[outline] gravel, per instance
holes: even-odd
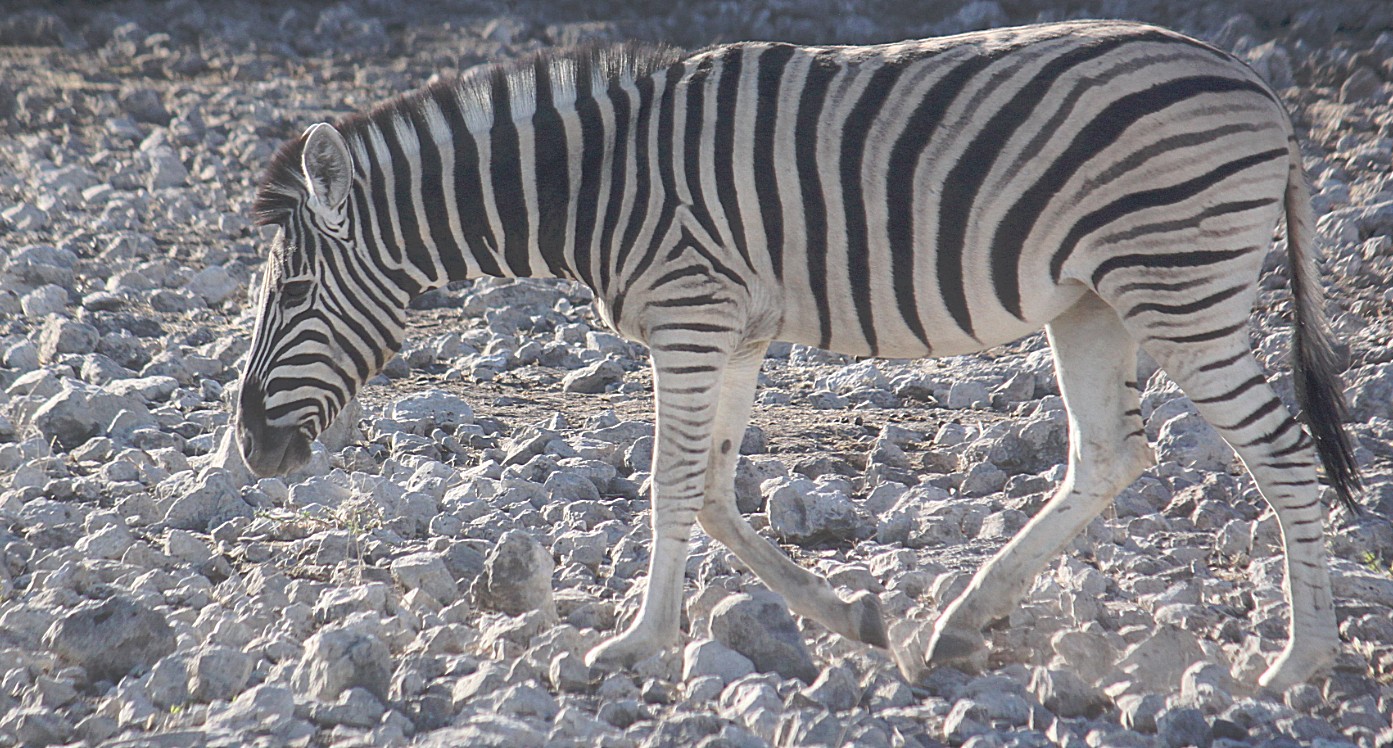
[[[127,3],[57,3],[0,19],[0,746],[395,746],[1094,746],[1393,746],[1393,405],[1392,315],[1393,159],[1393,6],[1352,3],[973,2],[962,5],[764,0],[748,3],[453,4],[315,3]],[[607,330],[588,290],[557,282],[487,279],[453,285],[415,301],[406,346],[350,406],[297,475],[252,480],[227,431],[270,237],[249,220],[254,183],[279,143],[306,127],[474,65],[562,45],[636,37],[694,47],[748,37],[815,43],[867,42],[1098,14],[1158,21],[1234,51],[1276,87],[1295,117],[1315,198],[1330,311],[1349,365],[1350,429],[1369,482],[1363,518],[1333,512],[1329,545],[1344,652],[1332,672],[1278,694],[1253,687],[1286,638],[1278,526],[1230,451],[1152,361],[1138,364],[1146,431],[1161,459],[1039,577],[1018,609],[987,633],[992,649],[971,670],[941,669],[910,685],[883,653],[843,640],[791,614],[730,552],[697,533],[687,571],[683,643],[620,672],[586,667],[583,654],[636,616],[649,560],[648,480],[654,445],[646,351]],[[736,473],[737,504],[761,533],[847,593],[869,590],[908,641],[1043,504],[1063,476],[1068,429],[1043,334],[983,354],[923,362],[863,361],[785,343],[770,348]],[[1255,347],[1287,398],[1290,298],[1280,251],[1272,252],[1251,328]]]

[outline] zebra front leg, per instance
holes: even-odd
[[[825,579],[801,567],[774,545],[756,532],[738,512],[734,492],[734,476],[741,441],[748,423],[757,377],[768,342],[760,342],[743,347],[729,362],[722,380],[714,428],[713,447],[706,482],[706,498],[698,518],[705,532],[728,548],[759,577],[764,584],[784,597],[792,612],[817,621],[840,635],[880,647],[889,647],[878,598],[868,591],[861,591],[844,602]]]
[[[691,530],[704,499],[705,478],[711,449],[712,424],[727,354],[721,348],[680,341],[682,330],[651,341],[656,409],[656,441],[652,465],[651,519],[653,536],[646,589],[638,615],[625,632],[605,641],[586,654],[586,664],[612,667],[627,666],[678,641],[684,579]]]
[[[1007,615],[1025,594],[1038,574],[1067,544],[1155,459],[1145,439],[1135,381],[1137,344],[1125,330],[1115,312],[1091,292],[1047,326],[1061,392],[1068,413],[1069,449],[1067,473],[1056,493],[1036,516],[976,573],[967,589],[944,610],[935,625],[925,659],[929,667],[967,660],[984,648],[981,628]],[[912,679],[917,673],[905,672]]]

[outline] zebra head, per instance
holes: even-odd
[[[406,298],[385,279],[396,275],[364,246],[363,233],[355,230],[354,159],[345,138],[331,125],[322,123],[311,126],[302,136],[285,144],[275,157],[257,193],[255,212],[259,223],[278,227],[265,267],[254,334],[243,375],[236,424],[237,439],[246,464],[259,476],[284,474],[308,461],[312,441],[329,425],[367,379],[377,374],[399,347],[404,333]]]

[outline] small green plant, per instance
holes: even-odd
[[[1393,578],[1393,561],[1385,562],[1378,555],[1371,551],[1365,551],[1361,557],[1364,567],[1373,573]]]

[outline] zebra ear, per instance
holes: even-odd
[[[344,206],[349,192],[352,170],[352,157],[342,136],[335,128],[326,123],[317,123],[306,130],[302,157],[302,169],[307,182],[311,205],[337,212]]]

